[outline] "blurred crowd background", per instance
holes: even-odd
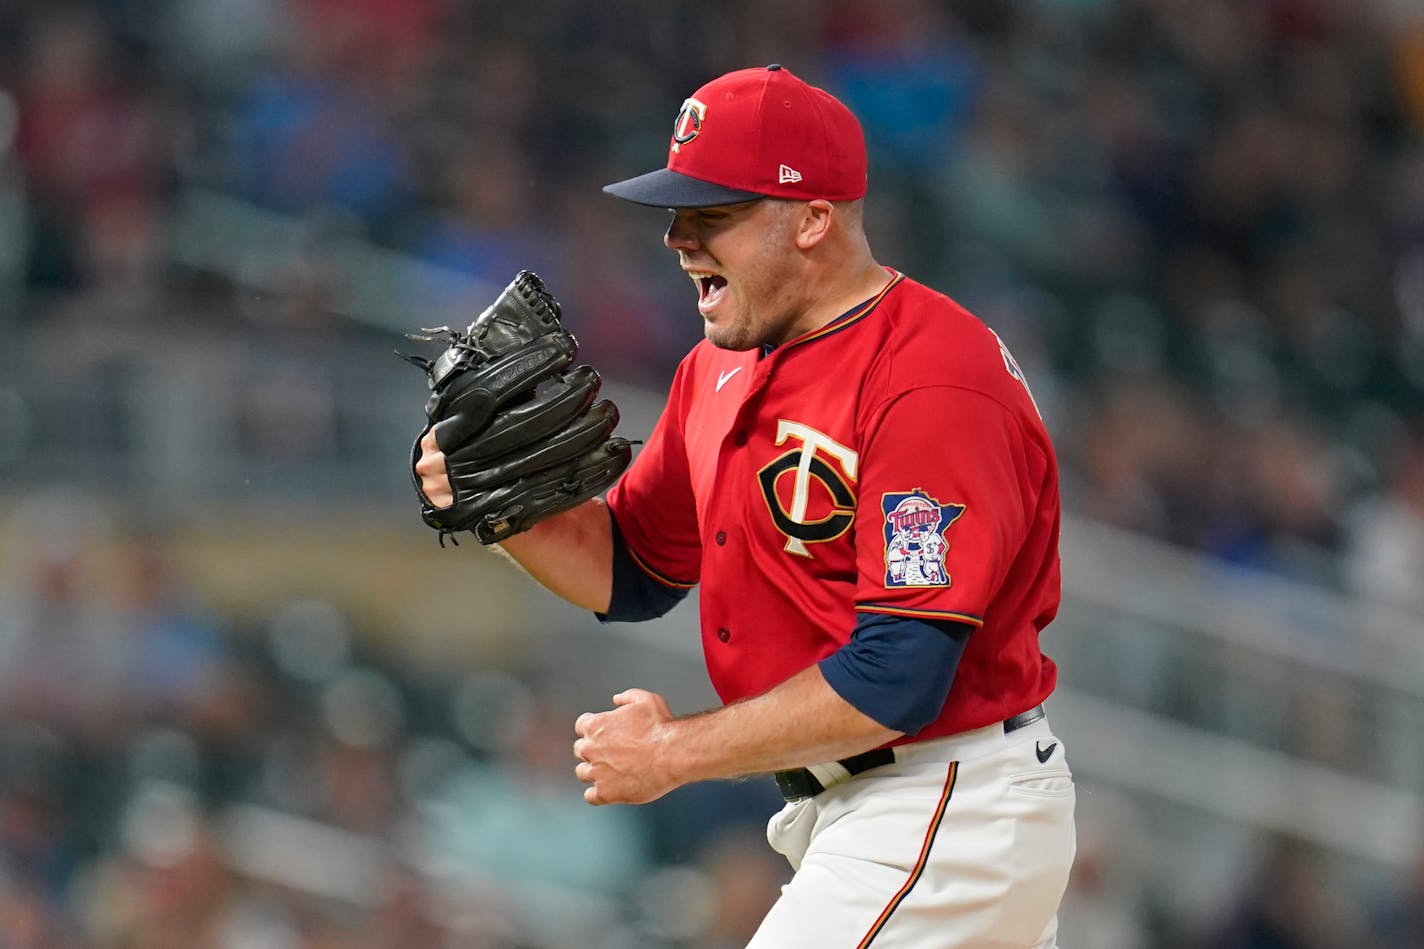
[[[1028,374],[1059,449],[1070,512],[1231,565],[1424,620],[1424,7],[1412,0],[733,0],[726,3],[424,0],[0,0],[0,791],[0,947],[729,947],[742,945],[787,875],[760,837],[777,797],[767,781],[687,788],[646,809],[587,809],[571,776],[571,719],[606,698],[596,668],[622,676],[647,650],[609,646],[480,551],[430,552],[403,479],[422,381],[389,353],[417,325],[465,321],[522,267],[546,277],[590,360],[622,391],[658,394],[700,332],[691,290],[659,241],[665,218],[602,196],[602,184],[658,165],[680,100],[721,71],[777,61],[842,97],[862,119],[872,151],[868,225],[878,259],[957,298],[1004,336]],[[1424,861],[1354,901],[1332,892],[1326,862],[1300,839],[1267,838],[1230,902],[1185,908],[1161,891],[1114,899],[1104,883],[1121,874],[1096,847],[1091,825],[1065,911],[1065,946],[1249,948],[1424,947]],[[663,668],[690,701],[708,699],[704,684]]]

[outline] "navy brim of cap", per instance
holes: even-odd
[[[764,198],[763,194],[729,188],[662,168],[639,176],[605,186],[602,191],[615,197],[641,205],[662,208],[694,208],[743,203]]]

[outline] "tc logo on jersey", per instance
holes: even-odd
[[[941,504],[918,488],[908,493],[886,493],[882,499],[882,508],[885,518],[884,532],[885,546],[885,584],[886,588],[950,586],[950,578],[945,568],[945,559],[948,546],[943,533],[964,513],[965,505]]]
[[[851,484],[857,477],[858,453],[805,424],[779,418],[775,443],[779,447],[792,438],[802,443],[799,448],[792,448],[763,467],[758,473],[758,481],[774,526],[787,538],[784,549],[788,553],[808,558],[813,556],[806,544],[830,541],[844,534],[853,525],[856,499]],[[813,498],[813,484],[819,484],[826,497]],[[820,455],[835,461],[838,469]]]

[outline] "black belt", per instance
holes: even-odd
[[[772,775],[784,799],[789,803],[814,796],[825,790],[824,784],[807,768],[797,768],[776,772]],[[874,749],[836,762],[852,777],[870,769],[893,763],[896,759],[893,747]],[[1044,707],[1040,705],[1005,720],[1003,724],[1004,733],[1007,734],[1043,719],[1046,714]]]

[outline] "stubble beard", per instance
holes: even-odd
[[[710,343],[718,348],[734,351],[746,351],[768,345],[777,345],[786,341],[785,337],[796,318],[795,294],[786,288],[798,288],[800,277],[793,267],[785,263],[781,255],[789,238],[782,221],[767,232],[761,259],[764,264],[738,281],[742,291],[737,302],[743,306],[730,324],[720,326],[704,321],[704,334]]]
[[[733,323],[718,326],[704,320],[704,334],[710,343],[717,348],[733,351],[746,351],[769,345],[778,345],[785,341],[787,329],[794,321],[794,313],[788,308],[778,316],[765,316],[772,308],[764,306],[756,311],[740,313]],[[778,299],[776,309],[781,310],[785,306]]]
[[[758,347],[761,343],[752,330],[749,319],[742,319],[730,326],[715,326],[709,322],[704,324],[704,333],[709,342],[716,348],[733,351],[745,351]]]

